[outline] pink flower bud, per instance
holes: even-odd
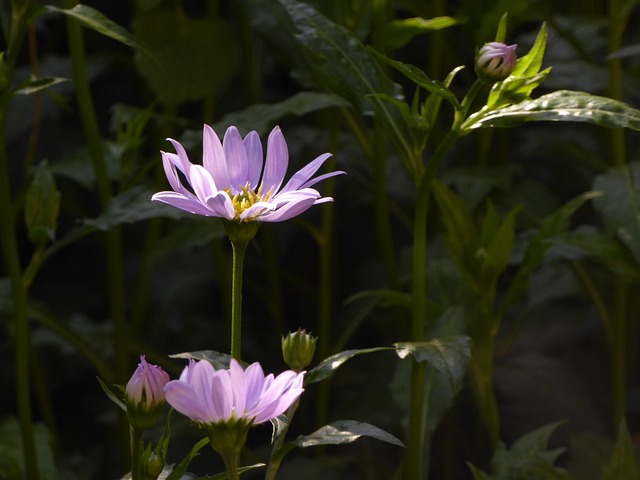
[[[517,59],[516,52],[517,45],[508,45],[498,42],[488,42],[478,52],[476,59],[476,73],[479,78],[489,83],[494,83],[506,79],[512,72],[516,64]]]
[[[163,388],[170,380],[169,375],[159,366],[150,364],[145,360],[145,356],[141,354],[140,363],[126,386],[126,390],[127,404],[136,408],[142,408],[147,410],[151,410],[165,402],[165,396]]]

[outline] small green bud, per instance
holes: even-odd
[[[311,362],[315,353],[317,337],[314,337],[303,329],[299,329],[298,331],[290,333],[285,337],[282,338],[282,350],[285,363],[293,370],[297,372],[304,370]]]
[[[143,479],[148,480],[156,480],[162,472],[165,466],[165,462],[163,458],[155,452],[151,450],[142,463],[142,475]]]

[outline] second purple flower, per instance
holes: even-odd
[[[284,221],[300,214],[315,204],[332,201],[332,197],[322,197],[319,192],[311,187],[317,182],[345,172],[336,171],[313,177],[316,172],[332,154],[324,153],[297,172],[282,187],[288,164],[288,151],[287,144],[279,127],[275,127],[268,136],[266,158],[263,162],[263,149],[259,135],[254,130],[242,138],[236,127],[228,127],[222,143],[211,127],[204,125],[203,134],[203,165],[191,163],[182,145],[173,139],[168,139],[173,145],[177,154],[162,152],[164,170],[173,191],[165,191],[154,194],[152,200],[160,201],[194,214],[218,217],[231,221],[248,222],[254,221],[271,222]],[[183,175],[190,187],[183,185],[179,172]]]

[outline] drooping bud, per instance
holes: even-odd
[[[517,45],[508,45],[498,42],[490,42],[483,45],[479,50],[476,56],[476,61],[475,70],[478,77],[487,83],[492,84],[505,79],[512,73],[517,61],[516,51]]]
[[[170,380],[169,376],[160,366],[149,364],[146,360],[144,354],[140,358],[140,363],[125,387],[126,396],[127,412],[131,424],[137,428],[148,428],[152,426],[156,423],[160,409],[165,404],[165,394],[163,388]]]
[[[282,350],[285,363],[293,370],[297,372],[304,370],[311,362],[315,353],[317,337],[314,337],[303,329],[300,329],[295,332],[290,332],[287,336],[282,338]]]

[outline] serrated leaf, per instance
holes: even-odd
[[[280,119],[291,116],[300,116],[330,108],[348,107],[349,103],[340,96],[328,93],[306,92],[300,92],[280,102],[272,104],[261,104],[251,105],[247,109],[229,114],[212,127],[217,131],[225,131],[229,126],[234,125],[242,132],[254,130],[261,135],[269,132]],[[197,135],[202,135],[200,130]]]
[[[129,224],[157,217],[167,217],[176,219],[187,218],[192,215],[180,210],[161,203],[151,201],[151,197],[154,192],[150,191],[143,187],[137,187],[119,194],[112,198],[108,204],[105,211],[98,217],[91,219],[85,219],[83,224],[99,230],[105,231],[122,224]]]
[[[17,94],[26,95],[34,93],[43,90],[52,86],[58,84],[68,81],[68,78],[56,77],[38,77],[31,75],[28,79],[17,87],[12,93]]]
[[[355,356],[370,353],[393,350],[393,347],[375,347],[373,348],[348,350],[332,355],[324,360],[318,365],[312,369],[305,375],[304,384],[307,385],[321,381],[332,376],[336,369]]]
[[[471,354],[470,341],[470,337],[459,335],[449,335],[432,339],[425,342],[399,342],[394,344],[398,356],[403,359],[410,355],[414,357],[417,362],[427,362],[446,378],[452,391],[457,391],[464,377]]]
[[[135,17],[132,23],[133,30],[154,54],[158,61],[152,61],[148,56],[137,56],[136,61],[138,68],[153,90],[160,101],[168,105],[178,105],[189,100],[197,100],[209,95],[213,95],[228,82],[235,72],[238,58],[235,40],[227,22],[213,13],[201,18],[193,19],[185,15],[176,16],[174,6],[165,3],[159,8],[142,12]]]
[[[515,277],[511,281],[507,292],[500,305],[499,312],[505,312],[525,291],[532,273],[542,264],[546,252],[551,244],[550,239],[563,233],[570,227],[570,219],[586,202],[602,195],[598,192],[587,192],[573,198],[543,220],[539,229],[529,241]]]
[[[217,369],[228,369],[232,357],[228,354],[210,350],[200,350],[202,351],[185,352],[169,355],[170,358],[190,359],[197,360],[207,360]],[[242,361],[240,365],[246,365]]]
[[[99,33],[124,44],[146,55],[150,58],[154,58],[146,46],[139,41],[127,30],[114,22],[95,9],[89,6],[81,4],[78,4],[69,9],[64,9],[49,5],[44,7],[51,12],[56,12],[61,13],[77,20],[85,26]]]
[[[464,128],[472,129],[482,127],[513,127],[526,122],[539,121],[585,122],[609,128],[628,128],[634,130],[640,130],[640,111],[622,102],[608,98],[581,92],[560,90],[535,99],[486,113],[472,115],[465,123]]]
[[[330,423],[309,435],[303,435],[298,437],[291,443],[300,448],[304,448],[321,445],[337,445],[351,443],[363,436],[374,438],[389,443],[399,446],[404,447],[404,444],[394,436],[377,427],[367,423],[360,422],[349,420],[343,420]]]
[[[602,480],[637,480],[640,476],[640,464],[638,463],[637,452],[624,419],[620,424],[616,441],[610,461],[604,466]]]
[[[402,48],[417,36],[431,32],[447,28],[461,23],[460,19],[447,16],[441,16],[428,19],[417,17],[401,19],[394,19],[383,27],[380,31],[374,35],[376,45],[383,45],[385,50],[396,50]]]
[[[618,239],[629,249],[638,265],[640,265],[640,163],[633,163],[623,167],[612,168],[597,177],[594,183],[594,189],[602,191],[603,195],[594,201],[594,205],[601,215],[608,234]]]

